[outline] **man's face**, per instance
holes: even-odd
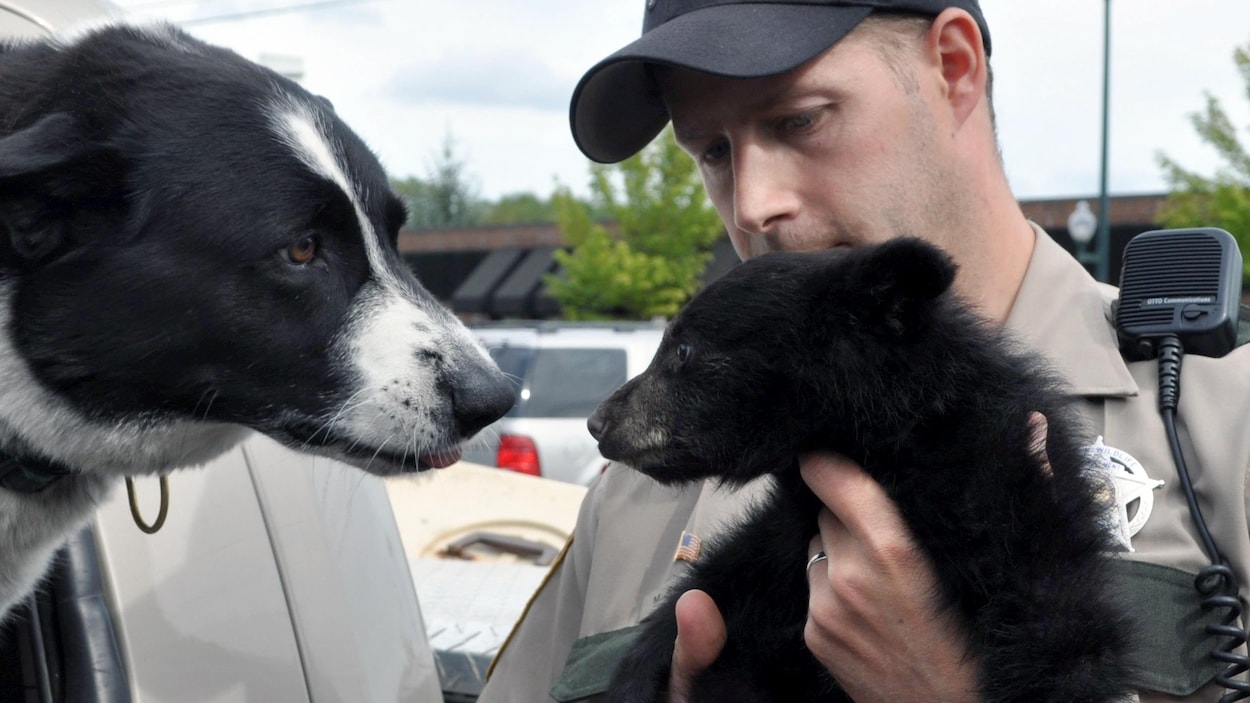
[[[806,251],[881,241],[901,235],[919,236],[949,247],[959,200],[947,160],[949,141],[941,138],[938,84],[925,69],[920,48],[891,65],[869,38],[856,31],[816,59],[788,73],[759,79],[729,79],[681,69],[661,69],[660,83],[680,145],[697,161],[708,194],[725,224],[739,257],[747,258],[775,250]]]

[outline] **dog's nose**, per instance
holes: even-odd
[[[600,440],[606,428],[606,423],[600,409],[598,407],[587,420],[587,427],[591,435],[596,441]]]
[[[482,363],[464,373],[453,388],[452,399],[458,432],[464,437],[471,436],[509,411],[516,402],[515,388],[493,364]]]

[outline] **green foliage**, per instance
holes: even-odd
[[[567,320],[643,319],[673,316],[701,285],[701,275],[711,257],[711,248],[724,230],[717,215],[707,201],[695,164],[676,144],[669,128],[640,154],[616,165],[592,164],[590,185],[593,197],[589,207],[573,198],[567,188],[558,188],[551,199],[557,222],[571,250],[555,254],[564,272],[545,277],[551,294],[560,303]],[[594,220],[601,215],[619,226],[615,234]]]
[[[446,136],[441,150],[434,155],[429,165],[425,178],[412,177],[400,180],[392,179],[392,187],[398,196],[405,201],[409,209],[408,227],[419,229],[428,229],[477,225],[483,220],[485,207],[475,183],[468,173],[465,161],[457,154],[455,141],[450,133]]]
[[[1185,169],[1172,159],[1161,153],[1156,156],[1171,190],[1161,214],[1162,225],[1169,228],[1209,226],[1222,228],[1230,232],[1237,241],[1245,262],[1244,281],[1250,286],[1250,157],[1237,137],[1236,130],[1218,99],[1207,93],[1205,111],[1189,115],[1191,121],[1202,140],[1214,148],[1226,164],[1211,178]],[[1234,51],[1234,62],[1245,84],[1246,96],[1250,99],[1250,44]]]
[[[543,200],[531,193],[516,193],[503,196],[497,201],[486,206],[482,224],[515,224],[548,223],[556,221],[552,200]]]

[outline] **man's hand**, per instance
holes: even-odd
[[[712,599],[706,592],[691,589],[679,597],[676,606],[678,633],[673,656],[669,690],[669,703],[686,703],[694,677],[712,664],[719,655],[725,643],[727,635],[724,620]]]
[[[976,700],[976,662],[966,659],[966,637],[952,617],[934,612],[936,576],[884,489],[846,457],[816,453],[802,459],[802,478],[825,505],[819,516],[820,535],[812,540],[808,554],[823,550],[829,558],[813,565],[809,573],[810,597],[805,637],[808,647],[857,703],[885,701],[938,701],[949,703]]]

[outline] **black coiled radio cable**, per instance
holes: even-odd
[[[1218,610],[1223,612],[1218,624],[1206,625],[1206,632],[1222,640],[1220,646],[1211,652],[1210,656],[1229,665],[1214,681],[1229,691],[1220,699],[1220,703],[1230,703],[1250,698],[1250,682],[1234,678],[1250,669],[1250,656],[1233,651],[1247,642],[1247,633],[1244,626],[1238,625],[1243,609],[1238,593],[1238,584],[1234,573],[1220,552],[1204,520],[1194,492],[1179,440],[1175,419],[1180,390],[1180,374],[1183,349],[1177,336],[1167,336],[1160,340],[1158,348],[1159,368],[1159,407],[1182,488],[1206,555],[1211,564],[1200,570],[1195,580],[1195,587],[1202,596],[1201,606],[1206,611]]]

